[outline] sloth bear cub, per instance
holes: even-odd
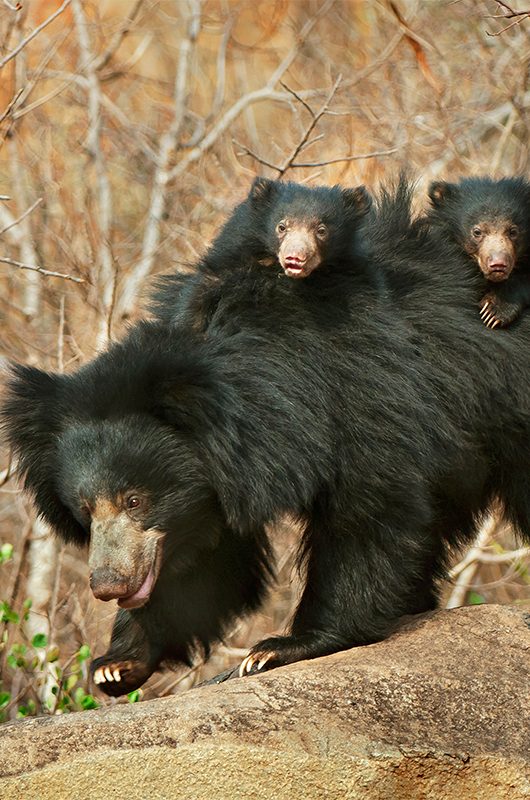
[[[530,271],[529,267],[530,227],[530,183],[522,178],[504,178],[500,180],[485,178],[466,178],[457,183],[433,182],[428,190],[432,208],[427,215],[427,220],[436,231],[453,239],[462,250],[477,264],[483,276],[480,305],[481,318],[488,327],[507,326],[519,317],[523,309],[530,305]]]
[[[316,270],[328,273],[350,263],[359,223],[370,211],[372,200],[365,188],[317,187],[310,188],[296,183],[257,178],[253,183],[247,198],[237,206],[215,239],[193,275],[174,274],[160,278],[153,309],[158,317],[172,324],[178,323],[198,331],[205,331],[215,313],[227,280],[233,285],[240,278],[255,274],[259,281],[259,271],[266,270],[273,275],[297,280],[310,278]]]

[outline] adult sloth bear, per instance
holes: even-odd
[[[273,568],[265,526],[289,510],[306,522],[302,550],[307,573],[306,585],[288,635],[257,643],[244,667],[261,670],[384,638],[402,615],[433,609],[449,548],[471,539],[477,518],[497,496],[519,531],[530,532],[530,392],[528,319],[519,320],[505,336],[488,331],[476,316],[476,291],[456,251],[431,248],[428,231],[411,226],[408,188],[403,185],[394,197],[386,196],[370,224],[367,255],[356,245],[354,231],[338,225],[338,235],[351,238],[332,269],[316,269],[304,280],[279,279],[275,270],[246,268],[243,262],[225,277],[202,336],[180,327],[178,301],[168,292],[158,300],[163,321],[138,324],[124,340],[73,375],[50,375],[30,367],[15,367],[3,413],[6,430],[39,511],[64,539],[89,544],[92,589],[100,599],[118,598],[119,606],[109,651],[93,663],[96,679],[106,693],[119,695],[141,685],[162,662],[189,662],[196,648],[207,649],[234,617],[258,606]],[[263,210],[263,226],[274,212],[274,188]]]

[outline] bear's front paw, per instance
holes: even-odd
[[[483,322],[486,326],[492,329],[499,327],[506,327],[518,318],[522,309],[522,305],[517,302],[510,302],[499,298],[494,292],[490,292],[483,297],[480,303],[480,315]]]
[[[239,667],[239,676],[252,675],[307,658],[313,657],[308,647],[308,643],[301,638],[293,636],[278,636],[266,639],[255,645]]]
[[[149,668],[145,662],[130,660],[121,660],[107,656],[103,656],[94,660],[91,665],[91,670],[93,681],[100,689],[110,696],[120,696],[140,687],[152,674],[153,670]]]

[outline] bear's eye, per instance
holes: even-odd
[[[519,232],[517,227],[515,226],[511,226],[508,233],[511,239],[516,239],[517,237]]]
[[[137,495],[129,495],[126,500],[126,506],[128,510],[132,510],[137,509],[142,505],[142,499]]]
[[[328,232],[327,226],[323,224],[320,224],[317,228],[316,233],[319,238],[324,238],[327,236]]]
[[[281,234],[286,232],[287,226],[285,221],[280,221],[276,227],[277,233]]]
[[[480,227],[474,227],[472,230],[472,234],[474,238],[479,239],[477,238],[481,238],[482,234],[482,231]]]

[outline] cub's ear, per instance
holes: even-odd
[[[347,208],[354,208],[360,218],[368,213],[372,206],[372,197],[364,186],[361,185],[352,189],[348,188],[342,190],[342,195],[344,203]]]
[[[56,435],[61,430],[62,414],[59,392],[62,382],[67,380],[64,376],[50,374],[34,368],[13,364],[7,381],[6,396],[0,409],[0,419],[3,432],[18,462],[17,469],[24,479],[24,488],[33,495],[38,512],[62,539],[80,544],[86,542],[86,534],[59,497],[56,483],[58,468],[55,452]]]
[[[442,181],[435,181],[430,184],[428,191],[428,195],[431,202],[434,207],[441,207],[449,199],[453,198],[457,192],[457,187],[453,184]]]
[[[249,198],[253,205],[257,205],[268,200],[276,192],[278,183],[275,181],[261,177],[257,177],[254,181],[249,193]]]

